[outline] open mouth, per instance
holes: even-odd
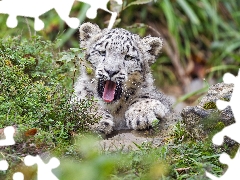
[[[106,102],[109,103],[120,98],[121,96],[121,94],[122,90],[120,85],[114,82],[109,80],[105,81],[101,81],[101,79],[98,84],[98,93],[101,98]]]

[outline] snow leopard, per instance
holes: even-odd
[[[87,22],[83,24],[79,27],[80,41],[80,48],[84,49],[85,59],[87,63],[80,66],[80,74],[75,84],[74,88],[75,94],[78,100],[88,97],[97,100],[98,111],[97,113],[101,115],[101,119],[94,129],[105,134],[111,134],[113,130],[126,129],[142,130],[151,128],[156,121],[164,121],[169,113],[172,111],[172,105],[168,97],[156,89],[150,67],[156,60],[163,46],[163,40],[159,37],[148,36],[141,38],[140,36],[122,28],[108,29],[101,30],[98,25]]]

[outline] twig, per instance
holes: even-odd
[[[179,168],[175,169],[179,174],[184,172],[185,174],[187,170],[191,169],[191,167],[187,167],[185,168]]]

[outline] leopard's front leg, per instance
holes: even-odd
[[[165,116],[170,110],[162,104],[159,100],[151,99],[140,99],[139,101],[131,105],[125,113],[126,125],[131,129],[139,130],[146,129],[152,126],[154,121],[156,121],[156,119],[161,119],[165,117]]]
[[[109,113],[105,111],[100,111],[98,112],[102,118],[98,123],[94,124],[93,128],[94,130],[95,131],[106,134],[106,135],[110,134],[113,130],[114,125],[113,120],[113,116]]]

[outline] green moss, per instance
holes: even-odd
[[[93,73],[93,71],[91,67],[86,66],[86,71],[88,75],[92,75]]]
[[[225,127],[224,123],[220,121],[220,122],[217,123],[215,127],[215,129],[220,131],[221,130]]]
[[[208,102],[204,104],[203,107],[203,108],[207,110],[208,109],[217,109],[216,103],[214,102]]]

